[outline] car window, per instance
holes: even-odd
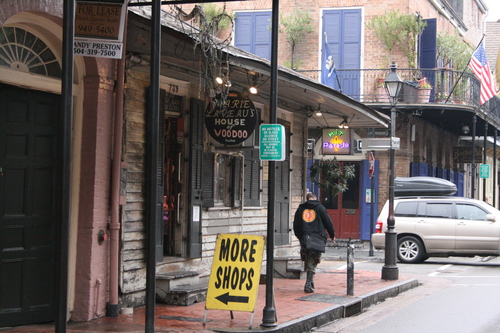
[[[416,201],[412,201],[408,202],[399,202],[396,207],[395,210],[394,215],[400,217],[415,217],[417,209],[418,202]]]
[[[458,203],[457,206],[457,219],[473,220],[477,220],[486,221],[488,212],[475,205]]]
[[[453,217],[452,208],[452,204],[450,203],[429,203],[429,201],[426,205],[426,215],[427,217],[436,218],[451,218]]]

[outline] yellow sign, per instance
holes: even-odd
[[[233,234],[220,234],[217,239],[208,288],[206,300],[206,309],[213,309],[243,311],[251,312],[254,311],[259,284],[264,244],[264,236]]]

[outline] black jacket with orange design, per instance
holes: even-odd
[[[335,237],[335,233],[333,224],[324,206],[318,200],[308,200],[300,205],[295,213],[293,224],[294,235],[301,241],[302,241],[304,235],[309,234],[314,234],[326,239],[327,237],[326,230],[332,239]]]

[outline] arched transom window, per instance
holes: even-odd
[[[14,27],[0,27],[0,66],[10,67],[10,68],[26,72],[60,78],[62,70],[58,61],[51,49],[42,40],[31,33],[23,29]]]

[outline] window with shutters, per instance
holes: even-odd
[[[334,10],[324,10],[322,13],[322,54],[318,54],[323,59],[327,59],[326,52],[332,55],[336,69],[348,69],[351,71],[338,71],[333,82],[326,83],[335,89],[341,91],[345,94],[359,100],[360,90],[360,72],[355,70],[361,68],[361,55],[362,15],[361,9],[348,9],[338,10]]]
[[[258,12],[236,12],[235,24],[234,45],[239,48],[263,58],[270,60],[271,58],[271,31],[269,28],[271,25],[271,19],[272,11],[260,11]]]
[[[214,167],[215,167],[214,174],[214,204],[217,206],[231,206],[233,196],[238,193],[234,193],[233,172],[233,166],[235,162],[235,158],[234,156],[216,153]]]
[[[257,149],[245,149],[242,154],[206,153],[204,155],[203,190],[203,201],[204,207],[241,207],[241,198],[243,195],[245,207],[260,206],[261,180],[261,168]],[[244,178],[244,187],[242,194],[241,181]]]
[[[238,153],[233,149],[226,151],[222,150],[215,152],[203,152],[203,172],[202,177],[203,203],[203,207],[241,207],[241,200],[243,196],[243,205],[246,207],[260,207],[261,203],[261,162],[259,156],[259,151],[256,147],[259,141],[259,132],[258,127],[260,123],[261,108],[257,107],[257,114],[258,118],[256,128],[250,138],[243,142],[241,149]]]

